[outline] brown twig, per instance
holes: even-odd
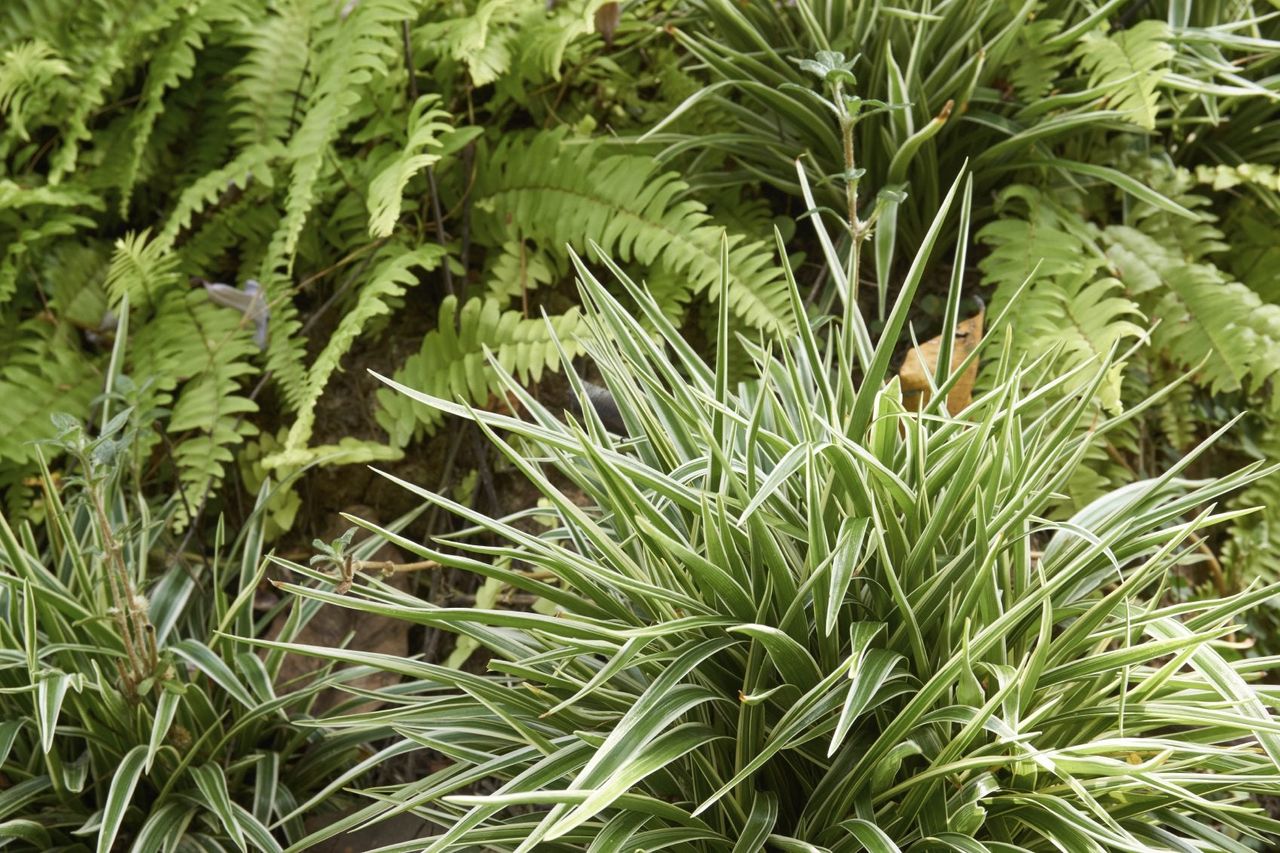
[[[410,104],[416,103],[419,97],[419,92],[416,81],[416,71],[412,54],[410,21],[405,18],[402,22],[402,38],[404,59],[408,77]]]
[[[381,571],[384,575],[442,568],[440,564],[432,559],[409,563],[397,563],[393,561],[367,560],[354,560],[352,564],[353,571],[374,570]]]
[[[435,222],[437,239],[440,245],[448,253],[448,239],[445,231],[437,181],[433,165],[427,165],[427,173],[433,216]],[[446,289],[449,295],[456,295],[451,268],[448,257],[442,265]]]

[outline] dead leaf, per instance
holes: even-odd
[[[909,410],[920,411],[931,399],[930,378],[936,374],[942,339],[940,335],[909,351],[898,373],[904,396],[904,404]],[[976,314],[957,323],[951,357],[951,369],[955,371],[982,339],[985,311],[981,310]],[[979,362],[975,359],[948,393],[946,406],[950,412],[957,413],[970,405]]]
[[[615,33],[621,17],[619,2],[607,2],[597,9],[594,16],[595,31],[601,34],[607,46],[612,47]]]

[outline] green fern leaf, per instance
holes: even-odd
[[[65,413],[77,418],[86,417],[92,400],[102,389],[103,373],[97,360],[86,357],[79,348],[75,329],[65,322],[52,327],[42,319],[33,319],[21,325],[15,342],[0,346],[0,451],[0,459],[23,466],[35,459],[36,442],[51,437],[54,431],[50,419],[54,413]]]
[[[525,384],[539,381],[544,372],[560,370],[556,339],[571,358],[583,353],[581,339],[588,331],[576,308],[550,319],[550,327],[541,319],[531,320],[514,311],[503,312],[495,300],[470,299],[459,311],[457,298],[450,296],[441,305],[437,329],[425,336],[420,352],[409,358],[394,378],[403,384],[444,399],[462,399],[474,405],[489,406],[491,396],[504,397],[502,381],[489,364],[484,351],[489,350],[503,368]],[[438,411],[420,405],[388,388],[378,391],[379,409],[377,420],[386,429],[394,446],[403,447],[416,435],[433,431],[444,419]]]
[[[73,74],[71,68],[49,45],[39,40],[31,40],[9,47],[0,58],[0,112],[11,131],[21,140],[27,141],[31,138],[26,124],[32,119],[43,120],[43,113],[48,110],[53,90],[62,88],[65,80]]]
[[[263,463],[266,468],[303,464],[315,454],[306,448],[314,427],[315,407],[331,376],[366,324],[375,317],[391,314],[391,302],[402,296],[417,280],[414,269],[433,270],[446,254],[440,246],[428,245],[412,251],[396,251],[376,269],[369,282],[361,291],[354,307],[345,315],[308,372],[303,390],[298,398],[298,414],[281,452],[265,458]]]
[[[524,240],[514,240],[503,244],[490,263],[486,276],[485,297],[498,301],[503,307],[511,305],[515,299],[520,299],[522,306],[527,300],[527,295],[538,288],[552,283],[562,277],[563,271],[551,254],[529,244]]]
[[[692,291],[715,297],[720,268],[720,241],[723,230],[713,224],[701,203],[685,198],[689,187],[673,172],[659,172],[652,158],[638,155],[602,155],[598,143],[574,143],[560,130],[505,140],[485,161],[476,178],[477,210],[488,215],[477,217],[477,229],[497,244],[527,236],[547,246],[568,240],[576,249],[585,250],[593,242],[613,258],[661,267],[667,275],[687,277]],[[749,241],[742,234],[730,234],[730,301],[734,312],[753,328],[785,333],[793,324],[781,271],[766,243]]]
[[[1157,89],[1168,71],[1168,66],[1174,55],[1168,26],[1161,20],[1144,20],[1129,28],[1107,36],[1096,30],[1086,33],[1077,52],[1082,69],[1088,74],[1090,87],[1101,87],[1107,94],[1110,108],[1128,115],[1134,123],[1149,130],[1154,129],[1156,116],[1160,107]]]
[[[410,0],[362,0],[336,25],[333,37],[315,59],[321,71],[305,115],[288,148],[292,169],[284,217],[273,239],[259,279],[264,281],[291,274],[299,237],[316,200],[317,182],[334,141],[351,119],[353,107],[360,102],[362,88],[376,76],[385,77],[388,72],[388,55],[399,55],[401,21],[413,17],[414,5]],[[284,295],[270,292],[271,299]]]
[[[1105,232],[1109,255],[1128,291],[1147,307],[1147,313],[1162,320],[1153,334],[1153,343],[1175,363],[1189,369],[1207,358],[1202,381],[1214,391],[1232,391],[1247,386],[1256,388],[1280,370],[1280,306],[1263,303],[1256,293],[1230,278],[1211,263],[1188,263],[1186,258],[1130,226],[1111,226]]]
[[[997,199],[997,211],[1004,215],[981,229],[976,239],[989,245],[990,251],[980,264],[986,284],[996,285],[991,310],[998,311],[1029,278],[1030,286],[1009,321],[1016,349],[1034,356],[1056,353],[1058,369],[1066,370],[1088,360],[1103,358],[1118,343],[1140,337],[1144,330],[1134,321],[1143,318],[1137,305],[1127,297],[1119,281],[1104,274],[1108,259],[1097,243],[1097,230],[1066,206],[1054,202],[1030,187],[1012,186]],[[1120,410],[1122,369],[1117,364],[1100,390],[1100,403],[1114,411]]]
[[[140,306],[154,303],[167,291],[175,287],[178,280],[178,257],[169,252],[159,240],[150,240],[148,230],[140,233],[130,233],[116,241],[115,252],[107,275],[106,284],[113,303],[118,304],[127,295],[133,305]]]
[[[10,301],[16,293],[20,263],[34,254],[50,238],[70,235],[94,225],[94,221],[78,211],[82,208],[99,209],[103,206],[98,198],[81,190],[64,187],[22,187],[11,181],[0,178],[0,307]]]
[[[304,0],[289,0],[284,2],[270,4],[269,14],[252,16],[241,24],[236,44],[245,51],[246,57],[231,73],[235,81],[230,87],[234,117],[231,126],[241,146],[271,145],[285,139],[290,132],[299,109],[308,102],[313,78],[307,71],[313,47],[313,30],[332,13]]]
[[[127,355],[132,374],[146,380],[143,409],[173,407],[165,431],[174,437],[173,459],[177,469],[180,494],[184,508],[177,523],[181,527],[223,477],[234,458],[233,448],[258,431],[244,416],[257,411],[257,405],[242,392],[245,379],[258,372],[252,361],[259,350],[252,338],[252,330],[242,314],[214,305],[202,289],[171,289],[160,299],[147,323],[140,323]]]
[[[434,151],[441,147],[440,135],[451,130],[448,112],[437,107],[439,96],[427,95],[420,98],[410,111],[408,122],[408,139],[402,152],[388,165],[379,172],[370,184],[367,202],[370,220],[369,233],[375,237],[385,237],[391,234],[400,215],[403,191],[408,182],[416,173],[438,161],[440,155]]]
[[[173,246],[182,232],[191,227],[194,218],[203,211],[218,202],[227,192],[244,190],[253,182],[269,188],[275,183],[271,165],[273,161],[284,156],[284,146],[277,144],[256,144],[244,149],[232,160],[224,166],[206,173],[183,190],[156,241],[166,248]]]
[[[122,218],[126,218],[145,149],[164,106],[163,100],[166,92],[177,87],[181,81],[190,78],[195,68],[196,54],[212,28],[211,16],[207,10],[217,4],[195,3],[181,12],[180,20],[173,26],[168,38],[152,56],[147,73],[147,79],[140,98],[141,107],[134,115],[129,126],[130,152],[118,185],[121,191],[120,212]]]
[[[145,59],[151,52],[143,47],[157,34],[169,28],[187,5],[186,0],[158,0],[149,4],[111,9],[96,22],[101,34],[93,54],[85,58],[84,70],[75,81],[77,92],[73,110],[66,120],[62,144],[50,163],[49,182],[57,185],[76,168],[80,144],[92,136],[88,122],[104,104],[112,86],[123,73]]]

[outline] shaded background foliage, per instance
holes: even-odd
[[[129,493],[155,503],[171,549],[210,560],[219,517],[235,530],[250,521],[295,557],[335,511],[362,501],[390,519],[413,504],[362,468],[371,461],[493,514],[527,508],[536,498],[507,461],[491,453],[473,425],[443,430],[444,416],[379,386],[367,368],[439,397],[506,412],[513,398],[485,351],[550,407],[563,405],[562,355],[578,358],[586,330],[568,252],[617,260],[696,347],[715,341],[721,234],[729,241],[730,370],[750,372],[749,342],[779,340],[797,329],[771,230],[781,229],[812,321],[839,310],[838,276],[804,217],[821,217],[843,258],[860,218],[875,216],[857,293],[870,329],[877,334],[947,189],[965,167],[972,176],[972,239],[946,228],[924,271],[912,323],[919,340],[939,331],[953,274],[998,313],[1027,284],[998,342],[1053,377],[1118,348],[1123,355],[1098,388],[1098,417],[1123,413],[1185,371],[1191,378],[1158,405],[1089,440],[1086,459],[1047,512],[1062,518],[1123,482],[1154,476],[1236,414],[1245,417],[1191,472],[1201,476],[1280,455],[1275,379],[1280,363],[1278,24],[1268,3],[1023,0],[878,3],[693,0],[452,0],[10,0],[0,12],[0,488],[7,517],[40,524],[56,516],[51,488],[76,465],[50,445],[45,479],[32,441],[53,436],[55,411],[103,428],[109,408],[130,407],[137,436],[117,457]],[[1171,595],[1228,594],[1280,573],[1280,478],[1267,476],[1226,500],[1263,509],[1206,533],[1199,563],[1181,565]],[[466,573],[434,573],[421,593],[438,602],[451,584],[475,592]],[[1270,652],[1277,627],[1265,608],[1255,611],[1254,641]],[[459,525],[433,510],[409,522],[424,536]],[[415,647],[442,654],[440,630],[415,632]],[[848,66],[836,96],[823,68]],[[985,360],[979,390],[996,385],[993,360]],[[243,578],[218,575],[233,598]]]

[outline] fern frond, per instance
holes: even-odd
[[[280,389],[290,409],[296,410],[306,385],[305,340],[299,335],[303,324],[299,317],[298,309],[291,297],[292,283],[277,275],[264,280],[259,280],[267,301],[270,327],[266,357],[266,365],[276,386]]]
[[[1034,356],[1056,354],[1058,368],[1066,370],[1088,360],[1104,358],[1116,344],[1142,336],[1144,330],[1134,321],[1143,318],[1138,306],[1124,293],[1120,282],[1106,275],[1107,258],[1097,241],[1098,230],[1068,207],[1029,187],[1013,186],[998,196],[996,210],[1002,216],[985,226],[976,237],[991,248],[980,264],[985,283],[995,286],[991,310],[998,311],[1029,278],[1031,283],[1009,321],[1016,349]],[[1100,390],[1100,403],[1114,411],[1121,409],[1121,369],[1117,364]]]
[[[1166,157],[1138,155],[1126,150],[1118,159],[1121,168],[1158,192],[1196,214],[1195,219],[1176,215],[1145,201],[1135,199],[1129,204],[1125,222],[1190,261],[1202,261],[1229,248],[1210,208],[1212,199],[1196,191],[1197,179],[1190,170],[1173,165]]]
[[[1280,241],[1276,241],[1276,234],[1280,232],[1280,215],[1251,197],[1236,201],[1223,225],[1230,235],[1231,253],[1225,259],[1235,276],[1268,303],[1280,303]]]
[[[375,317],[386,315],[392,311],[391,302],[402,296],[417,280],[415,269],[427,271],[434,269],[445,255],[444,249],[435,245],[427,245],[411,251],[400,251],[398,247],[376,268],[368,283],[361,291],[354,307],[347,312],[308,371],[304,387],[298,397],[298,414],[281,451],[264,459],[263,464],[269,469],[281,466],[296,467],[314,457],[314,450],[307,448],[313,430],[316,405],[331,376],[366,324]]]
[[[503,244],[491,261],[486,275],[485,297],[497,301],[503,307],[509,306],[519,297],[522,301],[527,294],[560,278],[564,271],[551,254],[529,244],[524,240],[513,240]]]
[[[597,143],[572,144],[560,130],[504,140],[480,168],[476,181],[477,209],[489,215],[477,217],[477,228],[497,244],[524,235],[546,246],[565,241],[583,251],[593,242],[613,258],[664,267],[669,275],[687,277],[694,292],[714,292],[720,269],[719,250],[722,229],[713,224],[702,203],[684,198],[688,186],[673,172],[659,172],[652,158],[638,155],[602,155]],[[730,234],[730,298],[733,311],[750,326],[772,332],[788,331],[793,323],[780,270],[767,244]]]
[[[415,174],[439,160],[439,154],[434,152],[441,147],[440,135],[450,130],[449,113],[437,106],[440,99],[435,95],[423,95],[413,106],[408,117],[408,137],[403,150],[370,182],[367,204],[369,215],[369,233],[376,238],[390,236],[400,215],[404,187]]]
[[[1142,320],[1142,316],[1136,305],[1124,296],[1121,282],[1109,277],[1094,279],[1082,276],[1061,276],[1056,278],[1036,280],[1011,318],[1011,329],[1030,355],[1056,353],[1062,369],[1068,369],[1086,361],[1102,361],[1116,344],[1140,338],[1145,332],[1135,320]],[[1121,387],[1124,364],[1115,364],[1099,391],[1101,405],[1114,412],[1122,410]]]
[[[53,433],[50,417],[56,413],[66,413],[78,418],[86,417],[92,400],[102,389],[103,374],[97,360],[86,357],[80,348],[74,328],[65,322],[52,327],[40,317],[22,324],[13,343],[0,349],[0,442],[0,459],[22,466],[35,459],[35,441],[49,438]]]
[[[362,0],[348,15],[333,24],[333,35],[315,59],[320,75],[299,128],[289,144],[288,156],[292,163],[292,172],[283,219],[273,238],[260,278],[264,282],[279,275],[290,276],[299,237],[316,199],[316,185],[334,141],[351,119],[352,108],[360,101],[360,91],[375,75],[384,76],[388,73],[387,58],[399,50],[400,22],[413,15],[413,3],[409,0]]]
[[[179,527],[189,522],[186,510],[195,511],[209,491],[222,480],[234,458],[232,449],[258,430],[242,416],[258,411],[257,405],[243,393],[244,379],[258,372],[252,361],[258,350],[242,314],[214,305],[202,290],[169,290],[158,303],[149,322],[140,324],[128,351],[130,368],[140,381],[147,380],[147,408],[173,406],[165,431],[176,438],[172,456],[185,509],[178,521]]]
[[[1105,254],[1095,244],[1096,230],[1079,215],[1033,187],[1015,184],[1001,192],[996,198],[995,211],[998,217],[978,231],[976,239],[991,248],[980,264],[986,283],[995,285],[997,304],[1001,303],[1029,277],[1048,278],[1059,276],[1089,276],[1105,264]]]
[[[1135,294],[1150,316],[1162,318],[1152,340],[1172,362],[1190,369],[1206,359],[1203,382],[1215,391],[1229,391],[1247,387],[1256,388],[1280,370],[1280,306],[1263,303],[1256,293],[1230,278],[1211,263],[1188,263],[1186,258],[1130,226],[1111,226],[1104,231],[1109,253],[1128,292]]]
[[[203,45],[205,38],[212,29],[212,17],[207,10],[216,5],[205,1],[192,4],[180,12],[179,20],[172,26],[167,38],[152,56],[148,66],[146,82],[140,97],[140,108],[135,113],[129,124],[130,151],[119,181],[121,218],[126,218],[143,155],[156,123],[163,109],[165,93],[191,77],[196,63],[196,53]]]
[[[167,291],[173,288],[177,282],[178,257],[168,251],[160,241],[150,239],[148,230],[140,233],[129,233],[115,242],[115,252],[107,275],[106,284],[113,303],[117,304],[127,295],[133,305],[140,306],[154,303]]]
[[[40,274],[44,281],[49,282],[51,291],[50,309],[55,315],[82,329],[98,331],[111,324],[108,297],[105,288],[106,275],[110,262],[109,247],[103,243],[75,242],[65,241],[47,253]]]
[[[1046,42],[1062,30],[1063,20],[1052,18],[1039,18],[1016,28],[1016,46],[1012,55],[1017,58],[1010,66],[1008,81],[1020,99],[1026,103],[1035,103],[1049,94],[1052,89],[1069,57],[1058,51],[1045,48]]]
[[[278,474],[282,468],[294,471],[313,465],[330,466],[353,465],[364,465],[375,462],[398,461],[404,457],[404,450],[381,442],[362,440],[350,437],[344,437],[335,444],[314,445],[270,454],[262,458],[262,469]]]
[[[94,225],[93,220],[79,212],[81,208],[99,209],[103,206],[98,198],[81,190],[64,187],[22,187],[11,181],[0,178],[0,307],[11,301],[16,291],[20,265],[23,259],[31,256],[51,238],[70,235]]]
[[[495,300],[471,299],[459,311],[457,298],[450,296],[442,302],[437,329],[425,336],[421,349],[393,377],[399,382],[432,395],[451,400],[462,399],[474,405],[487,406],[491,397],[504,397],[505,388],[484,354],[487,348],[502,367],[524,383],[539,381],[545,371],[557,371],[562,367],[552,333],[571,358],[583,353],[581,339],[588,331],[577,308],[550,318],[551,332],[543,319],[525,319],[516,311],[503,312]],[[380,410],[376,417],[396,447],[403,447],[416,435],[433,431],[444,420],[439,411],[420,405],[388,388],[378,391]]]
[[[1160,106],[1157,89],[1168,71],[1169,64],[1174,55],[1168,25],[1159,20],[1144,20],[1129,28],[1107,36],[1096,30],[1090,31],[1083,37],[1077,52],[1082,70],[1089,75],[1089,87],[1100,87],[1106,92],[1110,108],[1125,114],[1136,124],[1149,130],[1153,129]]]
[[[1280,172],[1274,164],[1242,163],[1236,166],[1200,164],[1195,169],[1195,178],[1199,183],[1211,186],[1215,190],[1224,190],[1243,185],[1257,186],[1276,192],[1280,192]]]
[[[512,56],[512,41],[517,32],[512,26],[531,5],[521,0],[481,0],[473,13],[468,15],[451,16],[445,20],[428,23],[419,29],[418,38],[433,52],[445,52],[466,67],[473,85],[479,87],[491,84],[510,68]]]
[[[49,182],[56,185],[76,168],[80,144],[91,137],[88,121],[103,106],[110,91],[125,71],[135,66],[150,53],[142,48],[156,35],[172,25],[186,5],[185,0],[158,0],[145,6],[116,9],[97,24],[102,31],[96,54],[91,57],[86,69],[76,81],[77,96],[73,111],[67,119],[61,145],[50,164]]]
[[[1223,549],[1223,562],[1239,588],[1258,579],[1268,582],[1280,581],[1280,472],[1275,472],[1257,480],[1230,502],[1231,508],[1259,510],[1235,520]],[[1260,434],[1250,448],[1252,454],[1267,465],[1280,464],[1280,429],[1276,428],[1280,407],[1274,403],[1261,415]]]
[[[161,232],[157,235],[156,242],[164,247],[172,247],[181,233],[191,227],[193,219],[204,210],[218,202],[228,193],[243,191],[253,181],[270,188],[274,182],[271,163],[284,155],[284,147],[278,144],[249,145],[228,164],[205,174],[182,191]]]
[[[72,75],[72,69],[50,46],[39,40],[31,40],[9,47],[0,58],[0,112],[8,126],[19,139],[26,141],[31,139],[26,124],[33,118],[38,119],[48,111],[49,101],[64,89],[64,79]]]
[[[571,45],[578,40],[596,32],[595,12],[613,0],[585,0],[585,2],[558,3],[550,16],[536,3],[526,5],[520,22],[518,35],[511,40],[510,47],[514,52],[513,71],[501,84],[505,90],[515,84],[537,83],[549,79],[559,81]]]
[[[271,3],[268,13],[244,22],[235,43],[245,51],[245,58],[231,73],[235,81],[229,89],[234,103],[232,129],[241,146],[273,145],[287,137],[300,110],[308,102],[317,68],[307,69],[312,53],[313,29],[318,26],[320,16],[329,17],[330,9],[322,13],[319,5],[305,0]]]

